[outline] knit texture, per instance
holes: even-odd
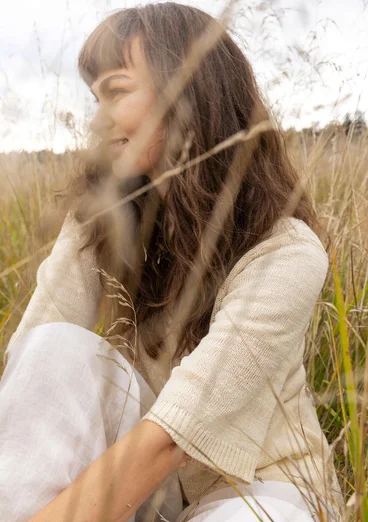
[[[96,265],[95,257],[91,249],[78,253],[82,240],[81,226],[74,220],[67,218],[54,245],[51,253],[40,265],[37,272],[37,286],[17,328],[11,338],[6,351],[4,360],[6,364],[11,346],[28,330],[38,325],[54,322],[69,322],[91,330],[98,319],[98,308],[101,296],[101,287],[98,274],[94,269]]]
[[[140,349],[141,359],[135,366],[151,387],[158,399],[142,418],[157,422],[193,460],[178,471],[185,499],[191,503],[210,491],[229,486],[222,474],[226,474],[236,483],[250,483],[256,480],[274,480],[289,481],[305,487],[311,486],[338,499],[341,495],[327,442],[321,430],[312,399],[307,387],[303,360],[306,332],[327,273],[328,257],[317,235],[303,222],[295,218],[283,218],[276,223],[270,236],[244,255],[231,271],[218,293],[212,314],[209,331],[192,353],[184,352],[180,359],[173,359],[167,367],[167,357],[155,361]],[[90,249],[79,255],[80,231],[78,223],[66,221],[51,254],[40,266],[37,277],[37,287],[17,330],[10,341],[8,348],[27,330],[41,323],[66,321],[91,329],[97,320],[101,288],[97,273],[93,270],[95,259]]]

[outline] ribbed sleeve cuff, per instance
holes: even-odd
[[[247,482],[253,482],[256,468],[256,458],[242,449],[214,436],[201,422],[176,405],[165,401],[155,403],[149,411],[140,419],[153,421],[162,427],[172,438],[177,445],[190,456],[200,462],[208,466],[215,471],[219,472],[219,467],[222,472],[239,478]]]

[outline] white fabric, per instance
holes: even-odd
[[[51,323],[32,328],[14,344],[0,384],[0,521],[25,522],[54,498],[73,481],[112,444],[135,426],[155,400],[155,396],[143,378],[123,356],[97,335],[76,325],[67,323]],[[269,520],[261,517],[265,510],[275,522],[309,522],[313,520],[296,487],[291,484],[276,482],[238,486],[246,497],[248,504],[231,488],[220,489],[204,497],[193,512],[193,504],[184,510],[177,472],[169,477],[160,488],[166,491],[164,504],[160,508],[160,513],[169,522],[189,520],[193,522],[231,522]],[[153,494],[128,522],[144,522]],[[130,381],[130,388],[122,420],[121,416]],[[259,516],[254,514],[249,505],[253,507]],[[162,520],[158,514],[155,520]],[[71,506],[70,521],[73,514]]]
[[[290,483],[275,481],[266,481],[262,483],[253,483],[249,485],[237,485],[240,494],[231,487],[215,491],[207,495],[197,504],[193,503],[182,512],[175,522],[225,522],[271,522],[316,522],[322,520],[317,512],[318,503],[312,493],[303,488],[298,488]],[[340,520],[339,515],[329,506],[323,506],[325,513],[329,512],[325,519],[332,522]]]
[[[155,400],[155,396],[143,379],[119,353],[97,335],[81,327],[67,323],[53,323],[38,326],[25,333],[19,341],[14,344],[0,384],[0,522],[25,522],[58,495],[110,446],[114,443],[115,435],[120,438],[138,424],[143,414]],[[160,511],[169,521],[173,520],[183,509],[181,493],[177,474],[173,474],[161,486],[167,489],[166,500]],[[149,498],[129,521],[142,522]],[[130,380],[131,386],[120,427],[120,420]],[[115,359],[126,371],[110,360],[97,355]]]

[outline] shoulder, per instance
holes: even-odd
[[[218,305],[226,295],[237,287],[247,284],[252,279],[257,285],[277,283],[276,279],[285,284],[293,284],[297,279],[299,284],[303,279],[306,285],[310,285],[320,289],[325,280],[328,268],[328,255],[320,239],[306,223],[293,217],[281,218],[273,227],[267,238],[243,255],[230,272],[220,290],[216,301]]]
[[[254,260],[266,255],[270,258],[278,259],[279,257],[288,253],[291,261],[298,258],[298,253],[307,260],[313,258],[324,265],[328,265],[328,255],[322,243],[317,235],[306,223],[299,219],[292,217],[282,218],[275,223],[267,238],[243,255],[233,268],[229,274],[228,279],[232,279]]]
[[[298,242],[302,241],[305,242],[312,242],[322,250],[327,257],[327,254],[321,241],[315,232],[303,221],[294,217],[286,217],[278,220],[275,224],[273,228],[269,239],[283,239],[287,238],[291,241]]]

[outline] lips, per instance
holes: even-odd
[[[116,139],[113,139],[108,141],[109,145],[123,145],[128,142],[128,139],[124,138],[120,138]]]
[[[107,141],[107,147],[109,152],[113,159],[119,156],[122,150],[127,144],[129,140],[125,138],[118,138],[116,139],[112,139]]]

